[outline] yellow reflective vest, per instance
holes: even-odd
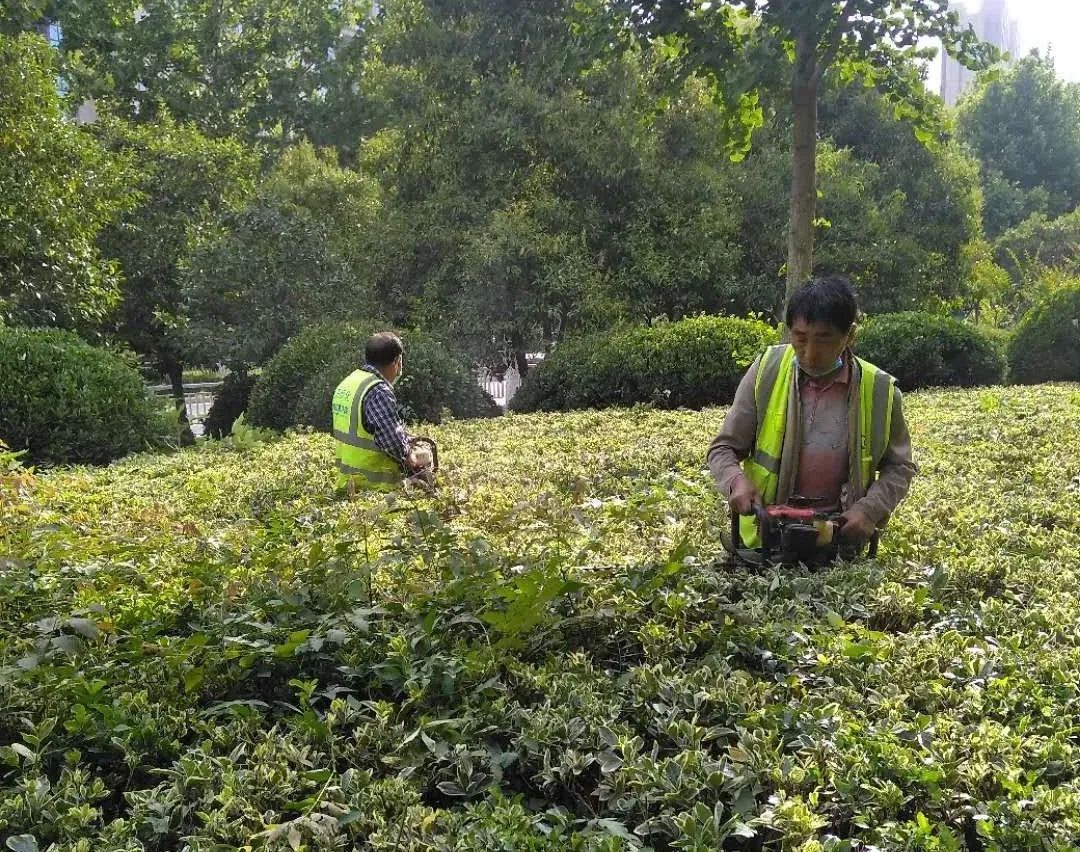
[[[376,446],[373,435],[364,429],[361,413],[363,401],[367,394],[384,379],[380,376],[358,368],[343,380],[336,389],[332,398],[333,433],[336,443],[337,484],[339,488],[347,488],[350,484],[362,489],[389,491],[403,481],[403,472],[398,462]]]
[[[788,343],[770,347],[761,357],[755,381],[755,400],[757,415],[757,433],[752,453],[742,464],[743,472],[757,488],[765,504],[770,505],[776,502],[784,438],[788,424],[788,402],[797,373],[794,348]],[[894,399],[895,378],[863,360],[855,358],[860,368],[859,405],[856,456],[859,460],[858,470],[848,472],[853,494],[863,495],[874,480],[881,461],[889,445]],[[749,547],[760,546],[756,518],[747,515],[740,520],[740,530],[744,544]]]

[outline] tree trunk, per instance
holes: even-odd
[[[529,368],[524,340],[521,334],[515,332],[512,333],[510,342],[512,347],[514,360],[520,379],[524,381]]]
[[[164,366],[166,373],[171,385],[173,398],[176,410],[178,411],[180,422],[184,423],[188,422],[184,395],[183,378],[183,365],[178,362],[170,359]]]
[[[183,364],[176,360],[170,358],[163,365],[172,387],[174,404],[179,415],[179,420],[183,427],[178,437],[182,445],[194,443],[195,437],[189,425],[184,395],[183,378]]]
[[[793,124],[792,149],[792,177],[789,222],[786,296],[790,297],[795,290],[809,279],[813,270],[814,225],[816,202],[816,146],[818,81],[815,76],[816,66],[813,43],[806,39],[800,39],[797,45],[796,67],[794,72],[792,94]]]
[[[529,370],[527,355],[524,350],[515,349],[514,354],[515,363],[519,376],[523,382]]]

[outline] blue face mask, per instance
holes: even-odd
[[[812,377],[817,378],[828,375],[835,371],[840,369],[843,365],[843,361],[842,356],[837,358],[836,362],[826,370],[818,372],[813,371],[801,365],[796,356],[795,361],[796,367]]]

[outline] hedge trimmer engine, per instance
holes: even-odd
[[[406,478],[406,482],[418,485],[428,490],[435,489],[435,477],[438,471],[438,452],[436,443],[433,439],[422,436],[410,438],[410,450],[413,458],[420,467]]]
[[[747,549],[742,540],[738,515],[733,513],[731,531],[731,550],[733,561],[756,565],[770,564],[820,566],[834,561],[840,553],[840,532],[845,520],[839,513],[826,513],[808,506],[786,504],[763,507],[755,503],[752,514],[756,518],[760,547]],[[878,541],[876,532],[870,542],[869,557],[875,557]]]

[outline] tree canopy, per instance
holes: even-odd
[[[920,137],[928,138],[932,102],[912,62],[932,55],[933,49],[922,46],[927,39],[939,39],[946,50],[973,67],[984,67],[997,57],[994,48],[978,41],[972,28],[961,28],[958,15],[938,0],[802,0],[793,3],[768,0],[734,3],[701,3],[684,0],[592,0],[593,14],[608,16],[613,8],[623,15],[612,24],[617,32],[627,28],[647,38],[674,67],[677,75],[704,73],[715,83],[724,105],[748,131],[761,122],[758,93],[769,88],[786,90],[790,98],[792,163],[788,237],[787,280],[788,293],[807,279],[812,272],[816,197],[817,100],[825,75],[834,69],[842,81],[859,80],[886,93],[900,114],[915,121]]]
[[[1080,206],[1080,84],[1065,82],[1058,77],[1052,57],[1043,57],[1034,52],[1000,74],[984,77],[959,105],[958,120],[961,138],[970,145],[982,164],[986,191],[985,224],[989,234],[997,235],[1037,212],[1053,218]]]
[[[27,325],[48,325],[92,331],[102,324],[119,299],[119,278],[115,266],[99,254],[97,235],[134,201],[125,191],[128,162],[104,149],[89,133],[66,120],[57,90],[55,56],[48,44],[37,35],[23,34],[15,36],[0,35],[0,182],[0,322]]]

